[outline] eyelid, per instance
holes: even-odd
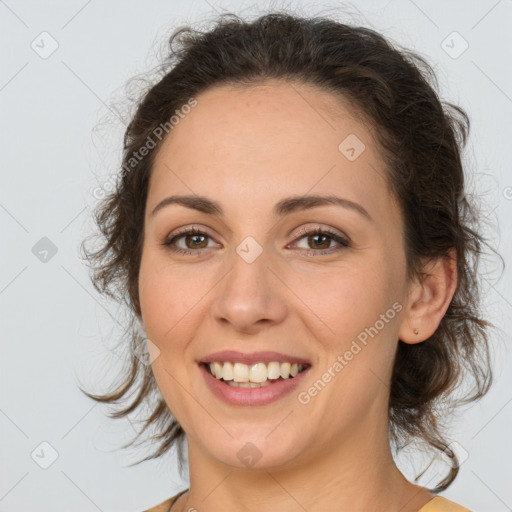
[[[298,248],[303,252],[309,255],[325,255],[338,252],[343,249],[348,248],[352,246],[352,242],[348,236],[332,227],[317,224],[313,226],[302,226],[297,234],[295,234],[292,242],[285,247],[295,246],[302,239],[308,236],[320,235],[328,237],[338,245],[324,249]],[[194,249],[173,248],[172,245],[175,241],[189,235],[191,236],[196,235],[205,236],[210,240],[216,243],[214,238],[204,229],[196,225],[180,227],[173,232],[166,238],[162,244],[172,252],[190,255],[194,253],[200,255],[204,250],[212,248],[209,247]]]
[[[323,231],[343,238],[350,242],[350,238],[343,232],[331,227],[318,224],[310,223],[314,226],[309,225],[300,227],[298,232],[293,235],[294,241],[300,236],[304,236],[315,231]],[[211,238],[215,238],[208,233],[208,228],[193,224],[194,225],[187,225],[177,228],[166,237],[166,241],[182,234],[187,234],[192,231],[197,231],[209,236]],[[287,236],[292,236],[292,232],[289,232]]]
[[[187,234],[191,232],[196,231],[206,235],[213,239],[213,236],[208,233],[208,228],[198,225],[192,224],[194,225],[187,225],[177,228],[168,235],[167,235],[166,239],[171,239],[180,235]]]
[[[208,238],[216,243],[215,238],[210,234],[206,228],[201,227],[197,225],[188,225],[183,227],[178,228],[165,237],[164,241],[162,245],[166,246],[170,246],[172,242],[179,238],[185,237],[187,235],[193,235],[195,234],[208,237]],[[198,252],[205,249],[200,249],[194,251]]]
[[[293,235],[294,240],[309,234],[316,232],[316,231],[335,236],[345,239],[348,242],[350,242],[350,238],[343,232],[335,228],[317,223],[317,224],[312,223],[307,225],[300,228],[298,232]]]
[[[299,248],[309,255],[325,255],[339,252],[340,250],[352,247],[352,242],[348,236],[341,232],[330,227],[326,227],[317,225],[313,227],[302,227],[299,233],[294,236],[294,240],[290,244],[295,247],[303,238],[317,235],[326,236],[336,243],[337,246],[326,248],[328,249],[323,249]]]

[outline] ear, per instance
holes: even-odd
[[[413,344],[426,340],[436,331],[449,306],[457,287],[458,280],[455,249],[451,249],[448,257],[442,257],[430,262],[424,266],[421,277],[410,283],[409,290],[399,330],[399,339],[406,343]]]

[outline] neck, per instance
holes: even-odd
[[[176,512],[192,510],[212,512],[235,510],[246,512],[290,512],[300,510],[336,510],[350,512],[373,510],[383,510],[401,512],[416,512],[434,496],[429,491],[408,481],[396,467],[389,448],[387,431],[380,435],[368,435],[350,438],[338,446],[333,446],[332,440],[316,445],[314,456],[287,462],[287,466],[243,469],[227,465],[209,456],[194,443],[188,440],[190,479],[190,491],[180,498],[176,506]]]

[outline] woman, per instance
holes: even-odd
[[[106,240],[100,250],[85,253],[93,268],[96,289],[126,302],[133,314],[131,369],[117,389],[103,396],[87,394],[99,402],[116,402],[134,386],[140,390],[132,404],[114,415],[123,416],[153,397],[153,411],[143,427],[158,426],[161,446],[150,458],[161,456],[177,442],[182,463],[182,440],[187,440],[190,488],[149,510],[160,511],[280,510],[433,512],[469,510],[436,494],[451,485],[460,467],[455,452],[441,434],[444,418],[438,403],[446,404],[463,377],[475,381],[466,403],[485,395],[491,383],[486,321],[479,317],[478,256],[483,240],[474,223],[474,212],[467,200],[460,154],[470,125],[464,110],[438,100],[432,68],[416,54],[396,48],[374,31],[320,18],[309,19],[271,13],[250,23],[228,15],[205,33],[182,28],[173,35],[162,79],[145,93],[126,132],[123,167],[117,189],[99,206],[97,222]],[[399,449],[412,440],[421,440],[450,461],[449,473],[426,488],[408,481],[395,464],[392,448]],[[142,339],[150,355],[147,361],[139,354]]]

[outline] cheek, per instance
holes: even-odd
[[[183,363],[183,356],[191,328],[189,323],[191,318],[190,311],[200,297],[194,297],[199,294],[193,291],[198,289],[191,273],[177,272],[176,268],[164,265],[162,261],[153,254],[145,253],[142,258],[139,275],[139,293],[142,316],[145,325],[147,337],[158,347],[157,357],[153,361],[151,368],[159,390],[173,414],[183,417],[182,410],[187,401],[187,396],[182,392],[182,388],[178,383],[187,383],[187,369]]]
[[[169,345],[162,342],[172,334],[179,319],[184,314],[183,310],[186,306],[186,299],[184,291],[180,284],[174,283],[168,279],[167,272],[153,259],[149,257],[142,257],[139,278],[139,294],[142,316],[148,338],[155,342],[161,350]]]
[[[337,403],[337,411],[332,412],[340,418],[340,425],[349,417],[354,418],[365,415],[364,411],[376,401],[381,400],[387,389],[397,342],[397,322],[400,305],[395,294],[392,272],[387,273],[385,263],[379,266],[373,265],[373,269],[379,267],[378,271],[362,267],[359,271],[333,273],[329,279],[320,281],[329,287],[322,292],[311,283],[304,283],[304,303],[316,304],[311,308],[322,321],[316,320],[318,326],[326,324],[330,330],[324,330],[327,334],[320,339],[324,355],[318,368],[318,378],[325,382],[334,382],[318,402],[319,406],[330,408],[332,403]],[[333,379],[328,373],[336,375]]]
[[[187,316],[200,305],[201,298],[205,293],[205,280],[194,271],[181,269],[166,262],[162,262],[162,258],[148,253],[142,258],[139,276],[139,294],[143,319],[148,333],[152,333],[155,339],[163,341],[182,329],[187,322]]]
[[[367,327],[374,324],[392,305],[395,300],[392,283],[393,279],[390,271],[386,271],[386,264],[380,258],[380,265],[373,261],[368,260],[368,264],[351,265],[344,268],[332,268],[327,272],[299,272],[303,275],[292,288],[300,290],[299,296],[305,307],[315,314],[309,316],[315,320],[327,337],[332,339],[338,350],[348,343]]]

